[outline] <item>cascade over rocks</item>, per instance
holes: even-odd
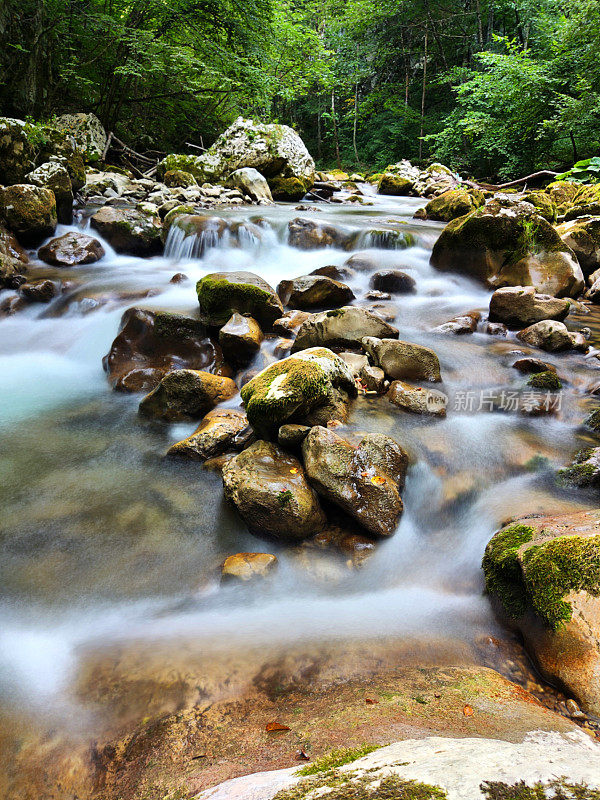
[[[206,336],[204,325],[198,320],[178,315],[130,307],[122,316],[118,335],[113,342],[109,352],[103,359],[103,365],[108,374],[109,380],[114,389],[129,392],[148,391],[156,387],[167,372],[177,369],[209,370],[215,372],[221,367],[222,361],[220,350]]]
[[[486,548],[483,564],[487,589],[502,616],[520,631],[528,648],[544,676],[573,694],[583,707],[596,714],[600,713],[600,514],[598,509],[554,517],[521,519],[497,532]]]
[[[381,536],[389,536],[394,532],[403,508],[399,487],[403,483],[408,459],[406,454],[393,439],[382,434],[366,434],[355,444],[350,443],[333,431],[321,426],[314,426],[302,442],[302,452],[307,477],[318,493],[344,510],[369,532]]]
[[[282,280],[277,287],[277,292],[284,305],[294,309],[300,309],[329,308],[342,306],[354,299],[354,294],[349,286],[341,282],[322,275],[306,275],[290,280]]]
[[[540,293],[561,297],[576,297],[584,287],[583,274],[574,254],[551,225],[543,218],[532,212],[533,206],[524,204],[506,208],[496,201],[492,201],[474,213],[455,219],[446,226],[434,246],[431,257],[431,264],[441,270],[459,271],[478,279],[491,287],[532,285]]]
[[[387,377],[393,380],[399,379],[422,380],[437,382],[441,381],[440,366],[438,357],[432,349],[420,345],[388,338],[383,339],[367,336],[361,340],[363,347],[377,366],[383,369]]]
[[[339,309],[322,312],[311,315],[299,328],[293,348],[294,352],[316,346],[360,346],[364,336],[371,336],[381,338],[393,338],[398,336],[398,330],[378,315],[363,308],[352,306],[346,306]]]
[[[38,258],[49,264],[59,266],[74,266],[95,263],[105,255],[104,249],[98,240],[86,234],[70,231],[62,236],[52,240],[38,250]]]
[[[166,453],[170,456],[179,457],[197,461],[203,461],[233,450],[239,450],[246,446],[251,433],[247,417],[242,411],[230,409],[214,409],[206,414],[199,426],[190,436],[172,445]]]
[[[25,181],[34,185],[47,188],[53,192],[56,200],[58,223],[70,225],[73,220],[73,189],[71,179],[66,166],[57,161],[48,161],[26,175]]]
[[[285,540],[302,540],[319,532],[327,522],[315,492],[307,482],[304,470],[299,460],[271,442],[259,440],[229,461],[223,468],[222,474],[225,497],[234,504],[250,530],[255,533]]]
[[[270,330],[274,322],[283,315],[282,303],[272,287],[263,279],[254,273],[242,271],[233,272],[210,273],[199,280],[196,287],[202,320],[208,325],[220,327],[226,323],[235,311],[241,314],[250,314],[263,329]]]
[[[160,179],[167,170],[182,169],[194,175],[199,182],[225,182],[233,172],[244,168],[254,168],[266,178],[273,197],[278,200],[299,201],[314,184],[315,170],[314,162],[301,139],[293,129],[284,125],[255,123],[251,120],[239,117],[215,142],[202,156],[168,155],[159,165],[157,174]]]
[[[270,438],[276,436],[277,430],[283,423],[326,424],[331,419],[345,420],[349,398],[356,396],[357,391],[353,375],[343,360],[325,347],[315,347],[297,353],[267,367],[242,387],[241,394],[249,421],[254,429],[263,436]]]
[[[139,410],[142,415],[173,422],[199,418],[216,405],[234,396],[237,392],[237,387],[232,379],[199,370],[177,369],[166,374],[155,389],[154,389],[140,401]]]
[[[17,184],[0,189],[0,216],[6,225],[16,236],[20,243],[26,246],[34,246],[38,244],[44,239],[54,233],[57,223],[56,201],[53,192],[48,189],[26,184]]]
[[[564,320],[569,313],[571,305],[569,300],[536,293],[534,286],[503,287],[494,292],[490,301],[489,317],[490,321],[502,322],[510,328],[523,328],[544,320]]]
[[[125,209],[105,206],[93,215],[90,220],[91,227],[98,231],[118,253],[145,257],[158,254],[162,251],[161,232],[161,221],[159,215],[143,209]]]

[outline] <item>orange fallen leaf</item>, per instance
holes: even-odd
[[[297,749],[295,756],[296,760],[302,760],[306,761],[310,760],[310,758],[306,752],[302,749],[298,750]]]
[[[266,725],[266,732],[280,732],[289,731],[290,728],[277,722],[271,722]]]
[[[463,708],[463,714],[468,717],[472,716],[474,713],[474,711],[472,707],[466,704]]]
[[[372,485],[380,486],[386,483],[385,478],[381,476],[376,475],[371,478]]]
[[[293,467],[288,471],[292,474],[297,474],[298,472],[298,468]]]
[[[374,704],[378,704],[380,702],[376,699],[370,698],[365,698],[365,703],[370,705]]]

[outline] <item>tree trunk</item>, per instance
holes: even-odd
[[[331,107],[333,128],[335,149],[336,161],[339,169],[341,170],[342,168],[339,145],[338,130],[336,117],[335,98],[335,88],[332,88],[331,97]]]
[[[428,28],[427,25],[425,30],[424,49],[423,80],[422,85],[421,108],[421,118],[419,144],[419,160],[422,159],[425,113],[426,91],[427,71],[428,49]]]
[[[353,131],[353,147],[356,161],[357,165],[360,165],[360,160],[357,148],[357,135],[358,113],[358,83],[355,84],[354,108]]]

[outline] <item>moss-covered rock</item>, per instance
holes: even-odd
[[[400,196],[408,196],[411,192],[413,188],[413,182],[408,179],[390,172],[386,172],[380,177],[378,184],[378,193],[383,195]]]
[[[19,282],[23,282],[23,273],[27,271],[27,267],[28,259],[27,255],[13,234],[0,225],[0,288],[16,288]]]
[[[444,192],[433,199],[424,207],[423,213],[415,215],[421,218],[439,221],[447,222],[470,213],[476,210],[485,204],[485,199],[483,193],[477,189],[463,188],[462,187]]]
[[[308,483],[302,465],[296,458],[270,442],[258,441],[228,462],[224,467],[222,473],[225,497],[234,504],[251,531],[285,540],[301,540],[317,533],[326,525],[326,519],[315,492]]]
[[[541,216],[553,225],[555,223],[558,215],[556,205],[549,193],[545,191],[532,191],[523,196],[524,201],[532,204],[536,209],[540,216]]]
[[[9,185],[22,182],[26,174],[34,168],[36,152],[34,147],[27,136],[26,123],[21,120],[5,117],[0,117],[0,185]]]
[[[99,119],[93,113],[77,113],[73,114],[65,114],[53,120],[53,126],[72,135],[76,142],[78,148],[87,163],[93,163],[101,160],[107,141],[107,135]]]
[[[161,230],[162,226],[159,215],[140,209],[125,209],[109,206],[105,206],[93,215],[90,220],[91,227],[98,231],[110,244],[117,252],[144,257],[159,254],[162,250]]]
[[[559,297],[578,295],[583,287],[583,276],[575,255],[546,220],[530,211],[531,206],[505,208],[496,203],[489,203],[483,208],[450,222],[442,232],[432,251],[431,264],[438,269],[460,271],[480,280],[494,288],[505,286],[534,286],[538,292]]]
[[[198,185],[197,181],[193,174],[181,169],[176,169],[172,170],[168,170],[164,173],[163,180],[166,186],[171,188],[176,187],[187,188]]]
[[[600,633],[600,511],[596,510],[558,517],[524,519],[497,532],[486,548],[483,564],[487,590],[505,616],[518,626],[544,673],[568,688],[584,705],[597,713],[600,708],[600,652],[598,648]]]
[[[229,399],[237,393],[237,387],[232,379],[199,370],[179,369],[168,373],[160,382],[158,386],[141,400],[139,410],[142,415],[172,422],[200,418],[219,403]]]
[[[394,533],[403,508],[400,492],[400,484],[404,478],[408,457],[394,440],[381,434],[367,434],[355,444],[342,438],[332,430],[321,426],[314,426],[302,442],[302,451],[307,477],[318,493],[350,515],[364,528],[371,533],[380,536],[388,536]],[[370,443],[374,437],[377,443]]]
[[[532,375],[527,382],[527,385],[539,390],[550,391],[559,391],[562,387],[562,383],[556,373],[552,371],[546,370],[547,371],[537,372]]]
[[[0,190],[0,215],[6,225],[16,236],[23,245],[35,245],[48,236],[54,233],[57,223],[57,214],[55,197],[51,190],[26,184],[16,184]]]
[[[201,315],[206,324],[213,326],[223,326],[236,310],[241,314],[248,314],[255,318],[263,329],[270,329],[274,321],[283,315],[283,307],[279,298],[271,286],[259,276],[253,273],[241,271],[237,272],[210,273],[199,280],[196,286]]]
[[[344,361],[328,349],[316,347],[301,352],[270,365],[246,384],[240,391],[250,423],[262,436],[275,436],[279,427],[285,423],[313,424],[326,423],[330,419],[345,419],[349,397],[355,396],[357,391],[352,374]]]
[[[587,278],[600,267],[600,216],[595,217],[583,217],[562,224],[557,227],[557,232],[565,243],[576,255],[584,274]]]
[[[558,472],[557,478],[559,485],[583,488],[594,486],[600,486],[600,447],[583,449],[577,454],[570,465]]]

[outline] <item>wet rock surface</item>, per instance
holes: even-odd
[[[199,280],[197,286],[197,293],[202,317],[208,325],[219,326],[224,325],[234,312],[252,315],[265,330],[270,329],[274,321],[282,316],[283,308],[279,298],[271,286],[263,279],[253,273],[241,271],[240,272],[212,273]]]
[[[316,346],[351,345],[359,346],[365,336],[384,338],[398,337],[398,330],[384,320],[379,315],[358,307],[348,306],[335,310],[314,314],[303,323],[298,331],[294,345],[294,351]]]
[[[40,243],[43,239],[53,234],[57,224],[57,215],[56,202],[53,192],[46,188],[37,187],[25,184],[17,184],[0,189],[0,216],[9,230],[13,232],[21,244],[25,246],[33,246]]]
[[[424,380],[437,382],[441,380],[439,359],[433,350],[423,346],[393,339],[379,339],[375,337],[363,337],[362,343],[366,351],[376,364],[383,369],[387,377],[393,380],[397,379]]]
[[[122,209],[106,206],[91,217],[90,225],[104,237],[117,252],[138,256],[150,256],[162,252],[161,231],[161,221],[158,214],[136,209]]]
[[[318,308],[333,308],[344,305],[354,299],[354,294],[349,286],[339,281],[322,275],[318,276],[304,276],[291,280],[284,280],[277,286],[277,292],[284,305],[291,308],[303,310]]]
[[[140,401],[139,412],[144,416],[172,422],[199,418],[213,407],[235,395],[238,391],[234,381],[229,378],[198,370],[184,369],[177,369],[166,374],[155,389]]]
[[[169,456],[189,459],[197,461],[203,461],[233,450],[240,450],[248,444],[252,437],[252,433],[246,415],[241,411],[230,409],[216,409],[208,412],[196,430],[188,437],[172,445],[167,452]]]
[[[507,287],[496,290],[491,297],[489,319],[494,322],[502,322],[510,328],[523,328],[545,320],[563,321],[569,313],[572,304],[567,300],[536,293],[534,286],[527,287]]]
[[[38,257],[49,264],[59,266],[74,266],[94,263],[102,258],[106,254],[99,240],[82,233],[70,232],[52,240],[38,250]]]

